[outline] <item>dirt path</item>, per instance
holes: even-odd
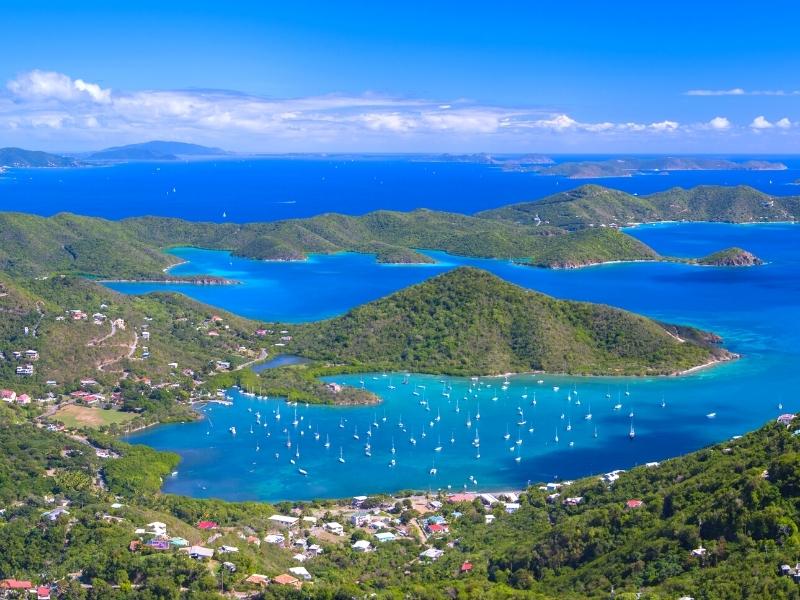
[[[128,349],[127,353],[121,356],[103,361],[97,365],[97,369],[100,371],[106,372],[106,368],[111,365],[115,364],[126,358],[131,359],[137,350],[139,338],[138,333],[134,331],[134,340],[129,346],[125,345]],[[106,336],[106,339],[111,336]]]
[[[110,333],[100,338],[93,339],[86,343],[87,347],[96,346],[101,344],[116,334],[116,326],[115,322],[111,322],[111,329]]]
[[[235,371],[241,370],[266,359],[268,357],[268,353],[266,349],[262,348],[260,352],[258,357],[250,361],[244,363],[234,368]]]

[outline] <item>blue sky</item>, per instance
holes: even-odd
[[[59,150],[83,149],[164,137],[253,151],[732,152],[794,153],[800,130],[800,45],[795,30],[800,11],[792,2],[732,3],[673,2],[657,6],[644,2],[477,3],[227,2],[44,2],[33,0],[4,2],[0,34],[0,143]]]

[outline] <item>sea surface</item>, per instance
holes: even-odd
[[[800,318],[800,225],[661,224],[636,228],[628,231],[666,255],[695,256],[737,244],[768,261],[762,268],[727,269],[664,263],[613,264],[560,272],[514,265],[506,261],[471,259],[429,251],[438,264],[397,266],[378,265],[371,256],[348,254],[314,257],[302,263],[268,263],[234,258],[223,252],[179,248],[175,253],[190,262],[175,269],[175,274],[211,273],[243,281],[241,287],[168,286],[198,299],[241,314],[266,320],[304,321],[328,317],[460,265],[480,266],[513,283],[559,297],[612,304],[663,320],[693,325],[720,333],[728,349],[742,354],[742,359],[682,377],[640,378],[592,378],[526,375],[478,380],[425,376],[394,373],[339,376],[331,380],[372,389],[384,399],[380,406],[350,408],[288,405],[279,399],[262,400],[233,393],[234,406],[211,405],[203,409],[208,418],[194,423],[161,426],[130,436],[130,441],[177,452],[183,457],[177,475],[166,480],[164,490],[193,496],[269,500],[338,497],[404,489],[516,489],[532,482],[573,478],[665,459],[750,431],[783,413],[800,411]],[[163,288],[148,284],[114,284],[115,289],[133,293]],[[371,456],[365,455],[365,442],[371,442]]]
[[[800,161],[795,157],[761,157],[784,162],[790,168],[784,171],[685,171],[632,177],[576,180],[525,173],[505,172],[494,166],[466,163],[414,162],[406,158],[357,159],[333,158],[294,158],[230,159],[213,161],[135,162],[109,166],[66,169],[12,169],[0,176],[0,210],[18,210],[47,216],[62,211],[113,219],[145,215],[173,216],[191,220],[247,222],[310,216],[331,211],[355,215],[378,209],[409,210],[422,207],[470,213],[515,202],[533,200],[591,182],[643,195],[677,186],[690,187],[702,184],[749,185],[774,195],[792,195],[800,192],[795,182],[800,176]],[[556,160],[604,159],[608,156],[558,156]]]

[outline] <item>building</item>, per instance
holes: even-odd
[[[629,509],[636,509],[640,508],[644,504],[642,500],[636,499],[631,499],[626,502],[626,507]]]
[[[387,542],[394,541],[396,538],[395,534],[390,532],[382,532],[375,534],[375,537],[379,543],[383,543]]]
[[[340,536],[344,536],[344,528],[340,523],[336,522],[329,522],[324,524],[324,529],[335,535]]]
[[[429,548],[419,554],[419,558],[422,560],[428,560],[435,561],[439,559],[444,553],[444,551],[436,548]]]
[[[297,577],[306,581],[310,581],[312,579],[311,575],[305,567],[300,566],[296,567],[289,568],[289,572],[293,575]]]
[[[15,402],[17,395],[15,391],[7,389],[2,389],[4,390],[0,390],[0,399],[7,402]]]
[[[16,374],[24,376],[32,376],[34,373],[34,366],[30,364],[20,365],[20,366],[16,367]]]
[[[213,549],[200,546],[192,546],[187,549],[189,556],[195,559],[200,560],[213,557],[214,553]]]
[[[372,547],[370,542],[366,540],[358,540],[350,547],[357,552],[367,552],[371,551]]]
[[[216,522],[212,521],[204,521],[206,520],[198,522],[197,527],[202,530],[210,530],[217,529],[218,525]]]
[[[298,589],[302,588],[302,582],[292,576],[288,574],[281,574],[273,579],[271,582],[277,585],[289,586]]]
[[[265,575],[257,574],[253,574],[249,576],[243,581],[252,585],[267,586],[270,582],[269,578]]]
[[[268,518],[271,524],[281,527],[290,528],[294,527],[299,521],[298,517],[287,516],[283,515],[273,515]]]
[[[264,541],[271,544],[280,545],[285,542],[285,536],[278,534],[270,534],[264,537]]]

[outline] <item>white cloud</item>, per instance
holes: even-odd
[[[750,125],[752,129],[759,131],[773,128],[775,126],[763,116],[761,115],[754,118]]]
[[[636,121],[585,120],[558,110],[526,106],[511,107],[477,103],[455,98],[430,99],[394,97],[371,93],[359,95],[332,94],[297,98],[273,98],[219,90],[115,90],[59,73],[38,70],[19,75],[0,90],[0,132],[14,132],[16,139],[28,144],[25,132],[31,132],[31,139],[60,140],[63,148],[76,139],[82,147],[164,138],[213,143],[238,149],[315,148],[398,148],[425,150],[449,143],[461,148],[464,141],[473,141],[476,148],[493,139],[503,148],[506,143],[532,146],[545,140],[550,148],[562,144],[581,144],[588,148],[595,139],[598,144],[633,143],[646,144],[649,139],[680,141],[700,132],[787,130],[795,126],[787,117],[773,123],[759,116],[748,126],[738,127],[722,115],[705,122],[683,124],[674,120]]]
[[[34,70],[20,75],[15,79],[8,82],[7,87],[15,96],[26,99],[38,99],[42,100],[53,99],[68,102],[86,100],[101,103],[109,103],[111,95],[111,90],[101,88],[98,84],[88,83],[80,79],[73,80],[66,75],[49,71]]]
[[[725,117],[717,116],[708,121],[708,126],[712,129],[719,131],[727,130],[731,128],[731,122]]]
[[[721,96],[795,96],[800,95],[800,90],[746,90],[742,88],[732,88],[730,89],[695,89],[686,91],[683,95],[692,96],[706,96],[710,97]]]

